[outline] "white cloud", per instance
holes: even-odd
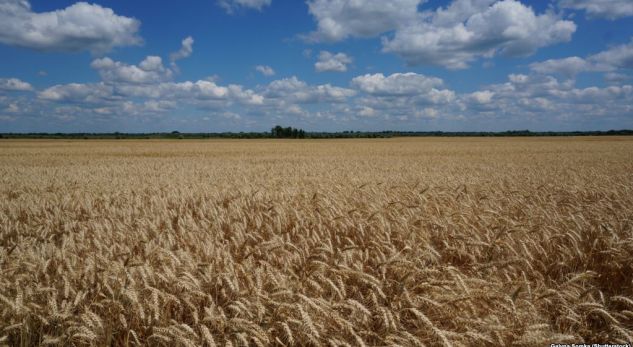
[[[454,0],[445,8],[439,8],[434,11],[427,11],[424,17],[431,21],[436,25],[442,27],[449,27],[454,25],[457,23],[462,23],[467,21],[472,16],[485,11],[498,0]]]
[[[255,67],[256,70],[265,76],[271,76],[275,75],[275,72],[273,68],[269,66],[263,65],[259,65]]]
[[[39,93],[39,99],[56,102],[69,103],[83,103],[99,105],[122,103],[133,98],[186,103],[202,106],[206,105],[225,106],[235,103],[242,105],[260,105],[264,103],[264,97],[251,90],[238,85],[220,86],[213,82],[204,80],[199,80],[195,82],[188,81],[182,82],[165,82],[145,84],[113,83],[95,83],[83,84],[75,83],[53,86]]]
[[[366,117],[372,117],[376,116],[377,111],[372,108],[367,106],[362,106],[357,112],[359,116]]]
[[[439,117],[440,113],[437,109],[427,107],[421,110],[416,110],[413,115],[417,118],[420,118],[435,119]]]
[[[148,100],[143,103],[143,105],[145,110],[151,112],[165,112],[175,108],[178,104],[174,101],[170,100]]]
[[[570,40],[577,27],[572,21],[562,19],[551,11],[536,15],[533,9],[516,0],[454,0],[446,8],[439,8],[434,11],[418,11],[418,7],[424,0],[309,0],[308,4],[310,12],[317,21],[317,30],[307,35],[308,39],[315,41],[338,41],[351,37],[374,37],[383,33],[396,32],[382,39],[383,51],[394,53],[402,57],[410,65],[438,65],[453,69],[467,68],[469,63],[481,57],[489,58],[499,54],[507,56],[524,56],[531,55],[540,48]]]
[[[352,84],[364,93],[353,100],[354,106],[348,106],[345,114],[357,119],[382,120],[387,123],[396,120],[434,122],[449,122],[454,125],[454,120],[468,121],[468,124],[488,124],[485,128],[507,126],[513,124],[538,124],[542,127],[551,128],[555,122],[573,128],[582,122],[596,122],[602,117],[613,119],[630,119],[633,115],[633,85],[614,85],[606,87],[576,87],[573,79],[562,80],[541,74],[510,74],[507,82],[488,86],[471,92],[458,94],[446,89],[441,89],[442,84],[440,79],[410,73],[408,74],[396,74],[386,77],[381,74],[360,76],[352,80]]]
[[[291,77],[273,81],[267,85],[262,87],[262,93],[266,99],[259,111],[270,117],[289,116],[295,117],[299,116],[304,118],[315,115],[304,109],[299,105],[309,104],[316,107],[322,106],[337,107],[334,105],[346,105],[356,94],[355,90],[333,86],[329,84],[319,85],[310,85],[294,76]]]
[[[218,4],[225,9],[227,13],[232,14],[237,10],[241,8],[245,8],[252,9],[261,10],[262,8],[271,4],[272,0],[218,0]]]
[[[562,8],[577,10],[584,10],[590,18],[605,18],[613,20],[616,19],[629,16],[633,16],[633,1],[629,0],[560,0],[559,5]]]
[[[571,57],[559,59],[552,59],[541,62],[532,63],[530,67],[533,71],[544,74],[561,74],[568,77],[572,77],[581,72],[588,72],[592,71],[601,72],[611,72],[623,69],[633,69],[633,39],[628,44],[618,45],[599,53],[590,56],[585,59],[578,57]]]
[[[395,73],[386,77],[382,73],[372,74],[368,74],[356,77],[352,80],[351,84],[366,93],[374,95],[385,96],[405,96],[426,94],[432,91],[435,87],[439,87],[443,85],[443,81],[439,78],[429,77],[423,75],[410,72],[411,73]]]
[[[530,78],[529,76],[522,74],[510,74],[508,77],[508,78],[512,83],[519,84],[523,84],[528,82]]]
[[[290,115],[299,116],[305,116],[308,114],[307,113],[304,109],[297,105],[291,104],[281,108],[281,111],[286,114]]]
[[[339,102],[343,102],[357,93],[354,90],[333,86],[329,84],[311,86],[293,76],[292,77],[274,81],[265,87],[264,92],[265,97],[273,100],[291,104],[298,103]]]
[[[592,56],[588,59],[599,67],[606,69],[633,69],[633,37],[630,42],[626,44],[616,46]]]
[[[352,58],[344,53],[338,53],[334,54],[327,51],[321,51],[319,55],[318,60],[315,64],[315,68],[317,72],[324,72],[328,71],[335,72],[343,72],[347,71],[347,65],[352,63]]]
[[[199,80],[195,82],[190,81],[180,82],[166,82],[150,85],[120,85],[116,87],[116,93],[130,97],[194,102],[217,101],[230,103],[235,102],[246,105],[258,105],[263,103],[264,97],[249,89],[245,89],[241,86],[235,85],[222,86],[207,80]]]
[[[101,83],[91,83],[87,84],[73,83],[61,85],[56,85],[48,88],[42,91],[38,94],[38,98],[43,100],[59,102],[69,102],[95,104],[102,104],[119,99],[113,96],[113,87],[100,82]]]
[[[31,10],[29,0],[0,0],[0,43],[41,50],[62,51],[74,51],[89,50],[96,54],[106,52],[115,47],[141,44],[141,40],[137,34],[140,24],[137,19],[116,15],[113,10],[99,5],[80,2],[74,4],[64,9],[48,12],[36,13]]]
[[[391,124],[448,124],[456,120],[468,121],[468,126],[483,120],[500,127],[504,124],[525,124],[525,120],[539,119],[545,124],[552,124],[553,118],[566,120],[567,124],[604,117],[624,120],[619,124],[630,124],[633,114],[633,87],[626,84],[622,73],[614,77],[612,83],[606,87],[576,87],[573,79],[559,79],[549,75],[554,74],[571,76],[583,69],[594,68],[604,72],[615,73],[631,67],[630,49],[633,43],[628,43],[585,58],[572,57],[559,61],[554,60],[531,64],[532,74],[510,74],[507,81],[462,93],[449,90],[442,79],[411,72],[386,75],[379,73],[360,75],[351,80],[347,88],[329,84],[311,85],[295,77],[279,79],[252,89],[236,84],[222,85],[216,78],[175,82],[173,78],[175,67],[167,67],[159,56],[149,56],[135,65],[106,58],[94,59],[91,65],[101,76],[101,82],[84,84],[74,83],[52,86],[36,94],[12,93],[0,93],[0,109],[7,115],[18,118],[31,114],[69,119],[74,118],[77,122],[90,118],[105,120],[115,117],[143,117],[148,116],[171,117],[182,112],[204,112],[205,116],[227,116],[243,125],[249,122],[268,126],[267,122],[278,121],[281,125],[288,119],[299,117],[309,124],[359,121],[363,125],[378,124],[377,128],[389,128]],[[470,17],[471,8],[465,7],[458,11],[445,9],[441,12],[427,13],[443,23],[453,21],[457,18]],[[33,90],[29,84],[18,80],[0,79],[0,89],[19,88]],[[262,65],[254,68],[262,73],[272,72],[272,68]],[[337,54],[330,53],[324,58],[333,58]]]
[[[10,103],[6,109],[6,112],[12,113],[16,113],[20,112],[20,109],[17,103]]]
[[[266,93],[272,97],[276,97],[288,94],[297,91],[305,89],[308,87],[307,83],[300,80],[295,76],[291,76],[293,77],[277,80],[270,82],[266,88]]]
[[[231,97],[235,100],[242,104],[247,105],[262,105],[264,102],[264,96],[259,94],[252,90],[248,89],[244,89],[244,87],[239,85],[229,85],[228,87]]]
[[[631,76],[625,74],[614,72],[609,72],[604,74],[604,78],[606,82],[613,83],[620,83],[625,82],[631,80]]]
[[[469,97],[475,102],[481,104],[489,104],[492,100],[492,99],[495,94],[495,93],[488,90],[483,90],[485,91],[479,91],[471,93]]]
[[[396,53],[406,60],[409,65],[438,65],[453,69],[467,68],[469,63],[480,57],[491,57],[497,54],[509,56],[528,56],[540,48],[557,43],[569,41],[576,28],[573,22],[561,19],[555,14],[548,12],[538,15],[530,8],[515,0],[506,0],[495,2],[488,0],[455,0],[449,7],[432,12],[426,12],[419,21],[400,27],[392,38],[383,38],[383,51]]]
[[[575,102],[581,104],[592,104],[590,105],[603,104],[607,100],[616,100],[621,98],[625,98],[629,100],[633,97],[633,86],[629,85],[625,85],[621,86],[611,86],[603,88],[595,87],[589,87],[581,89],[575,89],[562,93],[558,96]]]
[[[11,91],[29,91],[33,90],[33,87],[28,83],[16,78],[0,78],[0,90]]]
[[[193,53],[193,47],[194,39],[190,36],[189,36],[184,39],[183,39],[181,43],[181,47],[179,51],[171,53],[170,56],[170,61],[173,63],[178,60],[188,57]]]
[[[407,119],[411,116],[418,118],[430,118],[421,114],[419,109],[435,109],[431,105],[443,108],[451,107],[456,98],[455,91],[440,88],[445,84],[441,79],[410,72],[408,73],[396,73],[386,76],[381,73],[359,76],[351,80],[351,85],[365,93],[356,101],[360,110],[351,115],[364,117],[380,115],[384,119]]]
[[[573,77],[580,72],[587,71],[594,69],[587,61],[579,57],[574,56],[562,59],[552,59],[541,62],[538,62],[530,64],[530,69],[536,72],[544,74],[561,74],[569,77]]]
[[[39,99],[30,102],[17,94],[0,95],[0,108],[8,115],[19,117],[32,111],[23,110],[24,106],[46,109],[46,113],[84,118],[90,115],[100,118],[161,115],[170,116],[167,111],[193,107],[204,111],[206,115],[232,114],[241,116],[240,121],[268,122],[286,117],[301,117],[308,122],[347,122],[356,120],[364,124],[377,124],[382,128],[388,128],[393,121],[409,122],[413,126],[432,122],[436,124],[454,124],[454,120],[468,121],[470,125],[486,122],[495,126],[512,128],[512,124],[538,124],[530,122],[539,121],[542,127],[550,127],[554,124],[566,124],[571,127],[582,122],[593,122],[604,117],[623,120],[628,125],[633,114],[633,86],[624,84],[601,87],[577,87],[573,79],[560,80],[540,73],[527,74],[510,74],[506,82],[487,86],[467,93],[457,93],[445,88],[442,79],[413,73],[390,74],[370,74],[356,77],[350,83],[357,91],[328,84],[311,85],[294,77],[276,80],[252,90],[239,85],[223,85],[207,80],[176,82],[162,82],[142,84],[117,82],[57,85],[40,92]]]
[[[108,57],[96,59],[90,64],[92,68],[98,71],[103,81],[109,82],[146,84],[159,82],[168,80],[172,78],[173,74],[172,70],[163,66],[162,59],[157,56],[148,56],[137,65],[129,65],[122,62],[114,61]]]
[[[562,82],[551,76],[535,75],[510,75],[506,83],[491,85],[486,88],[495,95],[483,108],[471,95],[463,98],[465,109],[473,114],[492,111],[493,116],[519,119],[523,117],[566,117],[571,120],[588,119],[606,115],[630,117],[633,113],[633,108],[629,107],[633,99],[633,87],[629,85],[620,86],[576,88],[573,80],[567,80]]]
[[[163,61],[160,56],[148,56],[137,65],[133,65],[113,60],[109,57],[99,58],[92,61],[91,67],[99,72],[102,82],[89,84],[73,83],[53,86],[38,93],[38,99],[48,102],[86,104],[112,110],[136,112],[140,110],[144,112],[167,110],[179,105],[188,104],[205,109],[227,107],[234,105],[253,106],[262,105],[264,101],[264,96],[242,86],[233,84],[222,86],[217,83],[216,77],[195,81],[172,82],[175,65],[170,68],[164,66]],[[183,48],[172,57],[177,60],[190,54],[193,40],[186,38],[182,43]],[[135,104],[131,101],[142,101],[146,99],[143,104]]]
[[[309,0],[308,4],[310,13],[316,18],[318,29],[307,37],[313,40],[318,41],[339,41],[351,37],[371,37],[395,29],[404,22],[415,20],[418,5],[424,0]]]

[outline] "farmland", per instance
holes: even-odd
[[[423,138],[312,140],[0,140],[0,345],[61,345],[352,346],[528,346],[570,342],[630,342],[633,338],[633,137],[587,137],[579,138]]]

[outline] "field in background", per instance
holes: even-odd
[[[0,345],[150,345],[265,346],[272,345],[529,346],[568,342],[631,342],[633,334],[633,137],[585,138],[403,138],[364,140],[54,141],[0,140]]]

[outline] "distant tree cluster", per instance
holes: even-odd
[[[291,138],[298,139],[296,138],[304,139],[306,134],[304,130],[290,127],[281,127],[279,124],[271,129],[271,138]]]

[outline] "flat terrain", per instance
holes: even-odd
[[[0,140],[0,345],[151,345],[266,346],[270,345],[433,346],[529,346],[568,342],[627,342],[633,339],[633,137],[573,138],[403,138],[360,140],[56,141]]]

